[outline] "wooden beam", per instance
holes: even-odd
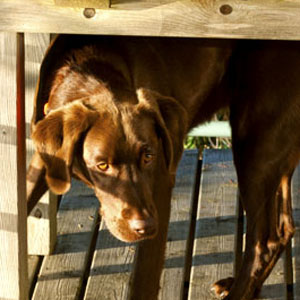
[[[100,8],[104,9],[105,8],[109,8],[110,4],[110,1],[108,0],[54,0],[54,3],[59,6],[71,7],[76,8]]]
[[[0,31],[10,31],[72,33],[133,35],[197,37],[232,38],[267,39],[300,40],[300,0],[254,0],[248,1],[228,0],[225,5],[223,0],[182,1],[161,0],[121,1],[115,0],[111,2],[111,9],[95,10],[95,13],[84,15],[84,9],[55,6],[54,0],[1,0],[0,5]]]
[[[24,42],[22,34],[8,33],[0,33],[0,98],[1,103],[0,126],[0,155],[1,159],[0,170],[0,245],[0,299],[13,299],[24,300],[28,299],[28,281],[27,258],[27,226],[26,183],[25,179],[26,169],[25,158],[26,160],[25,141],[24,84]]]

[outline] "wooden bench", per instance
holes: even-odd
[[[237,181],[232,159],[231,150],[205,150],[202,163],[198,159],[199,153],[195,150],[186,150],[184,154],[177,173],[176,185],[173,192],[172,208],[166,252],[165,266],[161,280],[160,300],[179,300],[183,299],[196,300],[213,299],[213,294],[210,290],[211,284],[218,279],[232,275],[234,271],[236,232],[238,223],[237,204]],[[70,300],[81,299],[87,300],[104,299],[126,300],[129,289],[130,276],[135,264],[136,244],[127,244],[119,241],[112,236],[98,217],[98,201],[92,192],[81,183],[74,181],[70,192],[63,196],[58,213],[58,234],[57,243],[53,255],[43,257],[40,268],[32,267],[39,274],[31,281],[34,300],[66,299]],[[293,188],[295,218],[298,229],[293,244],[294,298],[287,298],[287,286],[285,282],[284,259],[281,259],[265,284],[259,299],[300,299],[300,273],[299,253],[300,225],[299,221],[300,195],[300,167],[294,175]]]

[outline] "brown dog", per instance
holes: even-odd
[[[227,280],[227,286],[215,285],[217,293],[230,300],[253,299],[272,269],[294,232],[291,208],[290,183],[292,174],[300,156],[300,86],[299,82],[300,66],[300,47],[298,43],[187,39],[173,39],[117,37],[61,36],[57,38],[48,52],[42,65],[32,126],[32,136],[37,149],[28,171],[28,201],[30,209],[48,188],[61,195],[69,189],[71,176],[78,178],[94,189],[101,204],[101,213],[110,231],[118,238],[124,241],[137,241],[145,239],[138,255],[148,257],[149,265],[137,270],[134,282],[136,289],[131,299],[156,299],[169,214],[171,190],[177,165],[183,150],[183,140],[187,132],[194,126],[209,119],[220,107],[230,106],[234,157],[238,177],[241,200],[247,216],[247,228],[246,249],[240,274],[233,280]],[[46,115],[43,114],[43,106],[48,102]],[[153,278],[153,287],[148,284],[148,277]]]

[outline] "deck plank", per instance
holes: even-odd
[[[72,187],[69,193],[64,196],[60,205],[57,222],[58,230],[57,244],[53,255],[45,257],[41,269],[32,299],[37,300],[43,299],[44,300],[67,300],[79,299],[83,278],[87,264],[93,234],[97,221],[99,204],[92,190],[87,189],[82,183],[76,182]]]
[[[127,299],[130,277],[133,266],[136,249],[135,244],[121,242],[111,235],[103,221],[101,223],[94,256],[88,281],[84,300],[95,300],[93,299],[109,300],[114,299],[123,300]]]
[[[159,300],[177,300],[182,299],[184,290],[186,259],[188,248],[188,240],[190,232],[194,196],[197,172],[199,151],[195,150],[189,150],[184,152],[184,153],[178,168],[175,187],[172,194],[171,212],[168,235],[168,239],[165,256],[166,260],[161,279],[161,288],[159,296]]]
[[[293,211],[294,213],[294,220],[296,228],[296,232],[293,241],[292,246],[293,244],[293,259],[294,281],[294,300],[300,300],[300,167],[299,165],[295,172],[293,177],[292,186]]]
[[[256,299],[263,300],[275,299],[278,300],[285,300],[286,298],[286,286],[284,276],[284,259],[285,258],[281,257],[272,271],[272,272],[265,282],[263,286],[260,294],[258,298]]]
[[[212,299],[214,295],[211,290],[211,284],[220,279],[233,275],[234,245],[234,236],[236,224],[236,218],[235,214],[237,186],[237,182],[232,160],[232,154],[230,150],[204,150],[200,187],[199,200],[196,227],[190,283],[189,300],[198,299]]]
[[[236,209],[237,180],[232,160],[232,155],[230,150],[206,150],[204,154],[199,200],[199,206],[197,218],[196,231],[191,276],[191,286],[189,295],[190,299],[212,299],[214,296],[210,290],[211,284],[219,279],[228,277],[233,275],[234,244],[234,240],[236,221],[237,216],[235,215]],[[278,263],[262,289],[259,299],[274,299],[281,300],[285,299],[286,289],[284,282],[283,258]]]

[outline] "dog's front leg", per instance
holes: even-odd
[[[158,233],[154,239],[143,241],[139,244],[134,272],[132,275],[131,282],[130,300],[153,300],[157,299],[159,288],[160,277],[164,263],[164,258],[167,236],[171,204],[172,182],[174,180],[167,175],[165,180],[158,180],[155,189],[155,203],[157,208],[159,221],[159,228]]]
[[[38,153],[39,152],[35,152],[31,160],[30,164],[28,168],[26,177],[27,191],[27,213],[29,214],[43,194],[48,190],[48,187],[45,178],[45,169],[44,164]]]

